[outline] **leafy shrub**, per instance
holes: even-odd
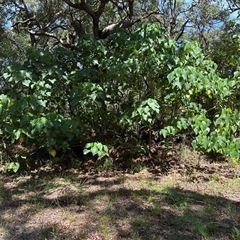
[[[99,158],[107,155],[108,153],[108,148],[107,146],[102,144],[98,142],[94,142],[92,143],[87,143],[84,149],[84,151],[83,151],[85,155],[89,153],[92,153],[93,156],[97,155]]]
[[[171,39],[165,37],[162,31],[155,25],[144,25],[133,34],[123,30],[116,31],[105,40],[95,40],[87,35],[78,42],[78,50],[74,52],[63,48],[56,48],[51,51],[44,50],[30,49],[27,54],[27,60],[23,65],[15,64],[8,66],[3,76],[4,81],[10,86],[0,96],[0,135],[3,141],[9,140],[13,143],[21,137],[25,138],[24,144],[47,148],[50,154],[54,151],[67,150],[77,143],[83,147],[86,146],[84,153],[90,152],[98,154],[107,149],[97,141],[114,145],[117,137],[135,134],[139,135],[143,129],[149,132],[158,131],[164,138],[186,131],[192,131],[195,135],[192,146],[205,152],[214,151],[235,158],[239,158],[239,142],[235,137],[239,127],[239,113],[234,107],[233,101],[237,82],[236,77],[232,79],[224,79],[219,77],[216,64],[206,58],[196,42],[184,42],[180,44]]]

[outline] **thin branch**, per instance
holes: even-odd
[[[74,45],[70,43],[66,42],[62,39],[58,37],[56,37],[58,36],[52,33],[42,31],[38,31],[28,30],[29,33],[33,35],[41,36],[45,36],[50,37],[57,40],[57,43],[59,43],[63,46],[70,49],[75,50],[78,48]]]
[[[184,32],[186,26],[189,21],[189,19],[187,19],[182,26],[181,25],[180,31],[178,35],[175,39],[177,41],[180,39]]]
[[[57,18],[58,17],[63,13],[62,9],[61,11],[57,12],[54,17],[55,20],[49,22],[49,24],[48,22],[44,28],[45,29],[49,28],[49,27]]]
[[[16,7],[22,10],[24,10],[24,7],[22,7],[15,1],[12,2],[15,6]],[[3,2],[3,4],[4,4],[4,3]]]
[[[34,31],[30,29],[31,30],[28,30],[29,33],[33,35],[42,36],[47,36],[55,39],[59,41],[60,43],[60,40],[55,34],[42,31]]]
[[[29,18],[23,21],[18,21],[11,26],[13,27],[18,27],[19,24],[26,24],[34,20],[36,20],[35,16],[30,18]]]
[[[67,27],[62,25],[56,25],[54,26],[49,29],[51,31],[55,31],[53,30],[60,28],[58,29],[67,30]]]
[[[155,12],[152,12],[148,14],[147,15],[140,18],[134,21],[132,25],[145,19],[151,16],[151,15],[158,14],[160,13],[157,11],[153,11]]]
[[[126,20],[127,17],[118,23],[111,24],[106,27],[102,30],[103,38],[107,37],[110,33],[112,31],[117,28],[128,28],[134,25],[135,23],[140,22],[145,19],[149,17],[154,14],[158,14],[158,12],[152,12],[148,14],[147,15],[137,19],[133,21],[134,20]]]
[[[229,9],[232,13],[240,10],[240,6],[239,6],[234,2],[227,0],[227,2]]]

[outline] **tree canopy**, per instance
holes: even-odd
[[[88,1],[83,0],[79,1],[62,0],[40,1],[27,1],[9,0],[2,3],[4,13],[7,14],[8,24],[12,25],[12,30],[17,33],[24,33],[30,40],[31,46],[48,47],[53,47],[59,44],[68,48],[74,48],[77,40],[87,33],[93,35],[95,39],[99,39],[106,38],[115,28],[126,28],[130,30],[134,30],[143,22],[158,23],[168,37],[172,37],[176,40],[183,38],[193,38],[206,43],[209,32],[211,32],[217,27],[227,21],[230,11],[228,7],[220,1],[208,1],[204,0],[198,1],[165,0],[155,1],[138,1],[128,0],[116,1],[112,0]]]

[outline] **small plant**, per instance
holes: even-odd
[[[237,167],[239,164],[239,159],[234,157],[229,157],[228,159],[228,163],[230,167]]]
[[[160,107],[158,103],[155,99],[150,98],[142,102],[138,108],[132,112],[131,120],[132,119],[136,121],[134,122],[146,123],[150,124],[154,122],[154,116],[155,114],[159,114],[160,110]]]
[[[107,158],[107,160],[106,158],[102,164],[101,164],[100,168],[103,170],[110,170],[114,168],[114,165],[112,160]]]
[[[197,220],[195,224],[195,226],[193,226],[200,235],[206,239],[209,240],[211,239],[208,234],[207,229],[207,225],[203,223],[199,220]]]
[[[9,171],[13,171],[15,173],[19,170],[20,166],[21,165],[17,162],[10,162],[6,164],[4,168],[5,173],[6,172]]]
[[[110,223],[111,222],[110,218],[106,215],[102,215],[99,220],[100,228],[101,228],[101,232],[104,237],[104,239],[108,239],[109,238],[109,234],[111,230]]]
[[[240,229],[239,229],[235,227],[233,229],[232,239],[236,240],[240,239]]]
[[[131,173],[137,173],[143,170],[144,168],[141,162],[137,161],[136,162],[132,162],[131,167],[130,169]]]
[[[91,142],[93,143],[88,143],[86,144],[83,152],[84,154],[85,155],[89,153],[92,153],[93,156],[97,155],[99,159],[100,158],[104,156],[107,156],[108,154],[108,147],[99,142]]]

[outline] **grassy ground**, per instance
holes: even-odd
[[[8,240],[13,239],[89,239],[93,240],[104,239],[126,239],[145,240],[164,239],[168,240],[191,239],[240,239],[240,167],[231,167],[227,162],[217,163],[210,163],[203,159],[199,165],[192,153],[184,150],[181,154],[182,162],[170,169],[168,174],[163,174],[156,168],[143,168],[137,173],[129,173],[111,170],[106,171],[103,166],[101,172],[93,172],[83,173],[81,169],[72,168],[65,170],[57,170],[52,167],[46,167],[27,175],[20,174],[16,175],[7,175],[2,173],[0,179],[0,239]]]

